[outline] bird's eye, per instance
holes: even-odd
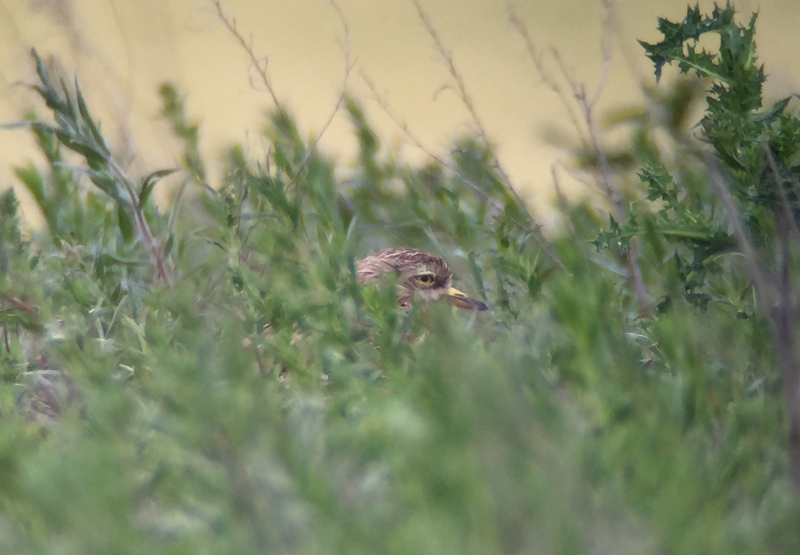
[[[429,274],[420,274],[422,275],[415,276],[415,280],[418,284],[426,286],[433,284],[435,280],[433,275]]]

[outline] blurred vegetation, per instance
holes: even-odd
[[[163,114],[184,146],[182,193],[165,214],[150,199],[153,188],[172,168],[133,178],[120,168],[79,90],[33,53],[40,81],[35,87],[53,119],[30,113],[19,124],[32,130],[47,163],[18,167],[17,175],[43,212],[46,228],[29,240],[21,237],[13,189],[0,195],[0,553],[454,553],[792,554],[800,552],[800,390],[795,350],[800,122],[788,99],[763,107],[764,71],[755,58],[754,19],[741,26],[728,6],[706,14],[691,8],[682,22],[659,21],[663,42],[644,46],[657,74],[671,62],[690,77],[652,89],[652,110],[612,120],[632,132],[625,151],[575,152],[585,172],[617,185],[616,210],[564,203],[564,230],[543,243],[536,223],[496,170],[490,151],[477,138],[462,137],[447,160],[415,167],[389,155],[355,99],[344,102],[360,145],[358,164],[347,174],[300,136],[290,113],[270,112],[263,129],[270,153],[257,161],[231,146],[224,181],[209,188],[198,142],[201,124],[186,119],[181,94],[171,84],[162,86]],[[488,302],[491,311],[476,314],[439,304],[399,310],[390,292],[357,287],[353,264],[362,255],[388,245],[419,246],[445,256],[455,269],[460,288]],[[719,49],[699,50],[695,41],[705,32],[719,35]],[[705,111],[699,129],[688,115],[700,103]]]

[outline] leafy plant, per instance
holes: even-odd
[[[800,190],[800,167],[797,162],[800,151],[800,117],[786,111],[791,98],[785,98],[762,111],[762,87],[766,78],[763,66],[757,64],[754,39],[756,15],[745,25],[736,24],[734,8],[729,4],[722,8],[716,6],[709,16],[702,15],[697,7],[688,10],[682,23],[673,23],[659,19],[659,29],[665,38],[655,45],[642,43],[655,68],[656,79],[660,76],[663,65],[676,62],[681,72],[693,72],[702,77],[711,79],[706,112],[702,120],[703,139],[709,143],[718,165],[711,164],[709,178],[719,197],[719,204],[729,220],[729,234],[717,230],[718,242],[705,252],[704,260],[730,246],[730,235],[736,235],[746,264],[742,272],[748,274],[764,308],[764,314],[774,326],[774,341],[781,365],[788,429],[789,477],[794,488],[800,492],[800,407],[796,401],[800,393],[800,362],[793,346],[795,342],[796,301],[789,285],[798,268],[792,252],[798,239],[797,201]],[[705,33],[718,34],[720,42],[716,53],[697,48],[697,40]],[[654,190],[652,181],[647,181],[652,195]],[[688,218],[675,217],[679,222]]]
[[[46,191],[43,178],[32,168],[17,169],[17,174],[40,206],[51,233],[56,241],[71,231],[58,228],[60,222],[58,206],[68,202],[76,217],[71,223],[78,224],[96,219],[80,212],[79,190],[72,181],[72,172],[66,169],[60,150],[62,146],[80,155],[88,166],[80,170],[97,188],[114,201],[116,212],[115,228],[127,244],[139,239],[146,247],[157,279],[163,282],[167,277],[165,255],[158,239],[151,231],[145,211],[148,200],[157,181],[175,170],[158,170],[143,177],[134,185],[114,158],[98,126],[93,119],[76,79],[73,92],[56,69],[49,69],[34,49],[32,53],[41,84],[32,86],[53,113],[55,122],[51,123],[31,117],[5,127],[27,126],[33,128],[39,145],[54,170],[52,181],[55,186],[53,191]],[[89,233],[82,237],[86,241],[94,233]]]
[[[795,119],[788,102],[760,108],[764,70],[755,65],[753,23],[740,27],[729,5],[705,15],[694,7],[682,23],[659,22],[665,41],[646,47],[659,75],[667,62],[702,75],[709,87],[699,146],[689,130],[691,107],[701,99],[699,81],[681,80],[650,93],[661,120],[645,115],[617,120],[635,124],[629,149],[606,153],[598,140],[583,166],[620,178],[619,209],[610,214],[582,203],[562,205],[568,229],[546,240],[501,171],[484,135],[457,138],[450,155],[415,166],[388,153],[356,98],[342,100],[359,144],[357,162],[348,173],[302,136],[289,112],[280,105],[264,121],[265,154],[255,160],[236,144],[229,148],[222,180],[212,189],[198,139],[201,124],[189,119],[177,87],[161,86],[162,114],[181,141],[184,181],[167,218],[150,199],[160,171],[135,181],[121,171],[81,92],[35,56],[40,81],[34,88],[54,117],[52,122],[29,115],[21,124],[33,131],[47,164],[17,171],[45,216],[48,235],[21,236],[13,191],[0,196],[0,416],[0,551],[11,553],[549,553],[796,553],[800,547],[797,498],[786,485],[794,480],[791,371],[795,300],[787,295],[795,273]],[[354,278],[357,258],[389,244],[421,246],[447,257],[461,287],[487,302],[491,310],[475,314],[439,304],[397,308],[393,287],[361,287]],[[721,35],[719,52],[700,51],[693,42],[707,31]],[[633,271],[658,308],[645,315]],[[445,50],[430,18],[424,17],[437,48]],[[653,137],[667,129],[667,148]]]

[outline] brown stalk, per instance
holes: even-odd
[[[295,170],[290,182],[286,186],[291,187],[297,180],[312,156],[316,151],[318,143],[332,123],[340,109],[343,102],[350,74],[355,66],[351,51],[351,43],[349,27],[342,11],[336,0],[327,0],[336,14],[343,31],[344,39],[340,45],[342,49],[344,58],[344,68],[342,81],[336,101],[328,117],[316,137],[312,142],[307,154]],[[247,55],[253,69],[259,77],[264,88],[269,94],[277,110],[281,113],[287,113],[283,105],[279,100],[274,88],[268,69],[269,57],[256,55],[252,37],[247,41],[239,30],[235,17],[227,16],[224,11],[220,0],[210,0],[217,12],[217,16]]]
[[[776,219],[779,244],[778,269],[770,274],[769,268],[757,251],[743,225],[734,200],[714,160],[709,157],[707,161],[713,186],[719,197],[747,263],[747,269],[763,311],[773,330],[773,338],[780,366],[787,422],[787,454],[789,482],[795,495],[800,495],[800,362],[794,347],[795,337],[793,326],[797,310],[792,294],[790,278],[792,232],[798,229],[786,197],[782,198],[776,214]],[[768,155],[773,171],[775,186],[780,189],[780,173],[774,160]]]
[[[622,195],[615,182],[611,168],[600,140],[600,133],[596,126],[594,115],[595,106],[604,92],[610,70],[612,57],[611,42],[608,37],[615,26],[615,14],[611,0],[602,0],[606,10],[605,37],[602,42],[602,69],[597,86],[592,94],[587,94],[585,85],[575,80],[558,52],[550,49],[562,76],[570,87],[572,100],[578,103],[579,114],[575,113],[573,104],[558,82],[546,71],[525,24],[521,20],[508,0],[506,4],[513,27],[522,38],[536,70],[549,88],[555,92],[562,102],[585,147],[592,150],[597,158],[600,170],[596,183],[608,202],[612,213],[617,221],[625,221],[627,214]],[[625,268],[639,305],[641,316],[648,318],[652,317],[652,302],[643,280],[636,244],[632,242],[629,247],[620,251],[619,256]]]
[[[529,231],[537,240],[545,252],[558,267],[565,268],[558,255],[551,249],[549,241],[542,235],[540,224],[536,223],[529,211],[525,202],[514,187],[510,178],[496,155],[487,130],[468,91],[467,86],[462,74],[456,65],[452,54],[446,47],[430,18],[417,0],[409,0],[414,7],[421,22],[427,33],[433,42],[436,50],[442,58],[454,85],[446,85],[444,88],[453,90],[468,112],[477,133],[491,157],[493,169],[497,173],[504,184],[506,189],[514,198],[516,203],[525,210],[532,224]]]

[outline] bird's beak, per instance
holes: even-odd
[[[458,307],[468,309],[483,311],[488,309],[487,305],[481,301],[467,296],[466,294],[452,287],[448,290],[447,294],[453,304]]]

